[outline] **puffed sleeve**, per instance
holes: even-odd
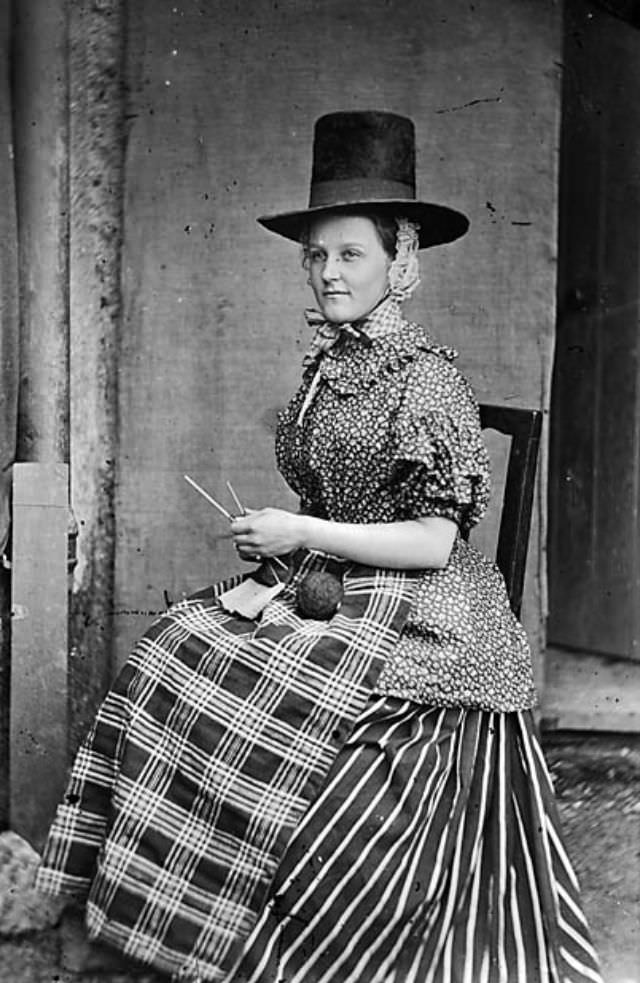
[[[405,519],[432,516],[446,517],[456,522],[464,534],[480,519],[488,504],[490,485],[489,462],[480,427],[478,406],[468,381],[447,361],[436,354],[426,354],[412,366],[394,424],[395,481],[397,489],[399,514]]]

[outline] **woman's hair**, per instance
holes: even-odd
[[[393,260],[396,254],[398,224],[396,219],[391,213],[373,208],[369,209],[359,209],[355,205],[353,209],[345,210],[338,213],[366,218],[372,222],[375,228],[382,246],[389,257]],[[303,267],[306,267],[308,260],[308,251],[312,219],[303,228],[300,239],[303,251]]]

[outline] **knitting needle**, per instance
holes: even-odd
[[[280,567],[286,571],[288,571],[288,567],[277,555],[272,557],[268,557],[267,559],[273,562],[278,564]]]
[[[184,475],[185,480],[193,487],[223,515],[230,521],[233,521],[233,516],[219,503],[202,488],[188,475]],[[276,556],[267,559],[269,559],[276,563],[283,569],[288,571],[287,565]],[[247,514],[237,498],[234,491],[232,494],[236,503],[241,510],[243,514]]]
[[[189,476],[185,474],[184,476],[185,480],[207,500],[211,504],[223,515],[230,521],[233,521],[233,516],[219,503],[201,487]]]
[[[227,479],[226,484],[228,489],[233,499],[235,504],[239,511],[241,515],[246,515],[246,511],[244,507],[241,503],[231,483]]]
[[[226,480],[226,485],[233,499],[236,506],[242,515],[247,515],[246,510],[240,501],[230,481]],[[288,571],[288,568],[286,564],[276,556],[272,557],[266,558],[268,562],[272,562],[277,564],[284,570]],[[277,580],[279,580],[277,573],[273,571]]]

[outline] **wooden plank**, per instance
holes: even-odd
[[[12,615],[10,721],[10,826],[38,848],[41,844],[64,785],[67,761],[67,596],[68,466],[63,464],[24,463],[13,466]]]
[[[8,570],[4,568],[0,559],[0,828],[4,829],[8,826],[9,818],[9,711],[10,689],[10,614],[11,600],[10,575]]]
[[[620,98],[620,93],[635,91],[640,78],[636,40],[628,26],[582,0],[567,2],[559,266],[559,301],[555,375],[552,401],[549,534],[549,644],[582,651],[640,660],[640,473],[640,337],[638,333],[640,271],[640,192],[637,177],[640,154],[640,111],[637,101]]]
[[[640,712],[624,712],[613,710],[598,712],[591,712],[563,705],[561,706],[552,706],[544,710],[540,719],[541,730],[545,732],[560,731],[584,731],[606,733],[629,733],[636,734],[640,732]]]
[[[545,684],[541,702],[541,727],[547,730],[573,730],[617,732],[621,733],[640,732],[640,664],[630,660],[613,659],[578,650],[572,652],[552,647],[546,651]]]

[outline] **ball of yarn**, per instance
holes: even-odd
[[[297,602],[298,608],[303,617],[319,620],[328,620],[336,613],[342,601],[344,592],[341,580],[334,575],[325,571],[316,571],[308,574],[299,584],[297,590]]]

